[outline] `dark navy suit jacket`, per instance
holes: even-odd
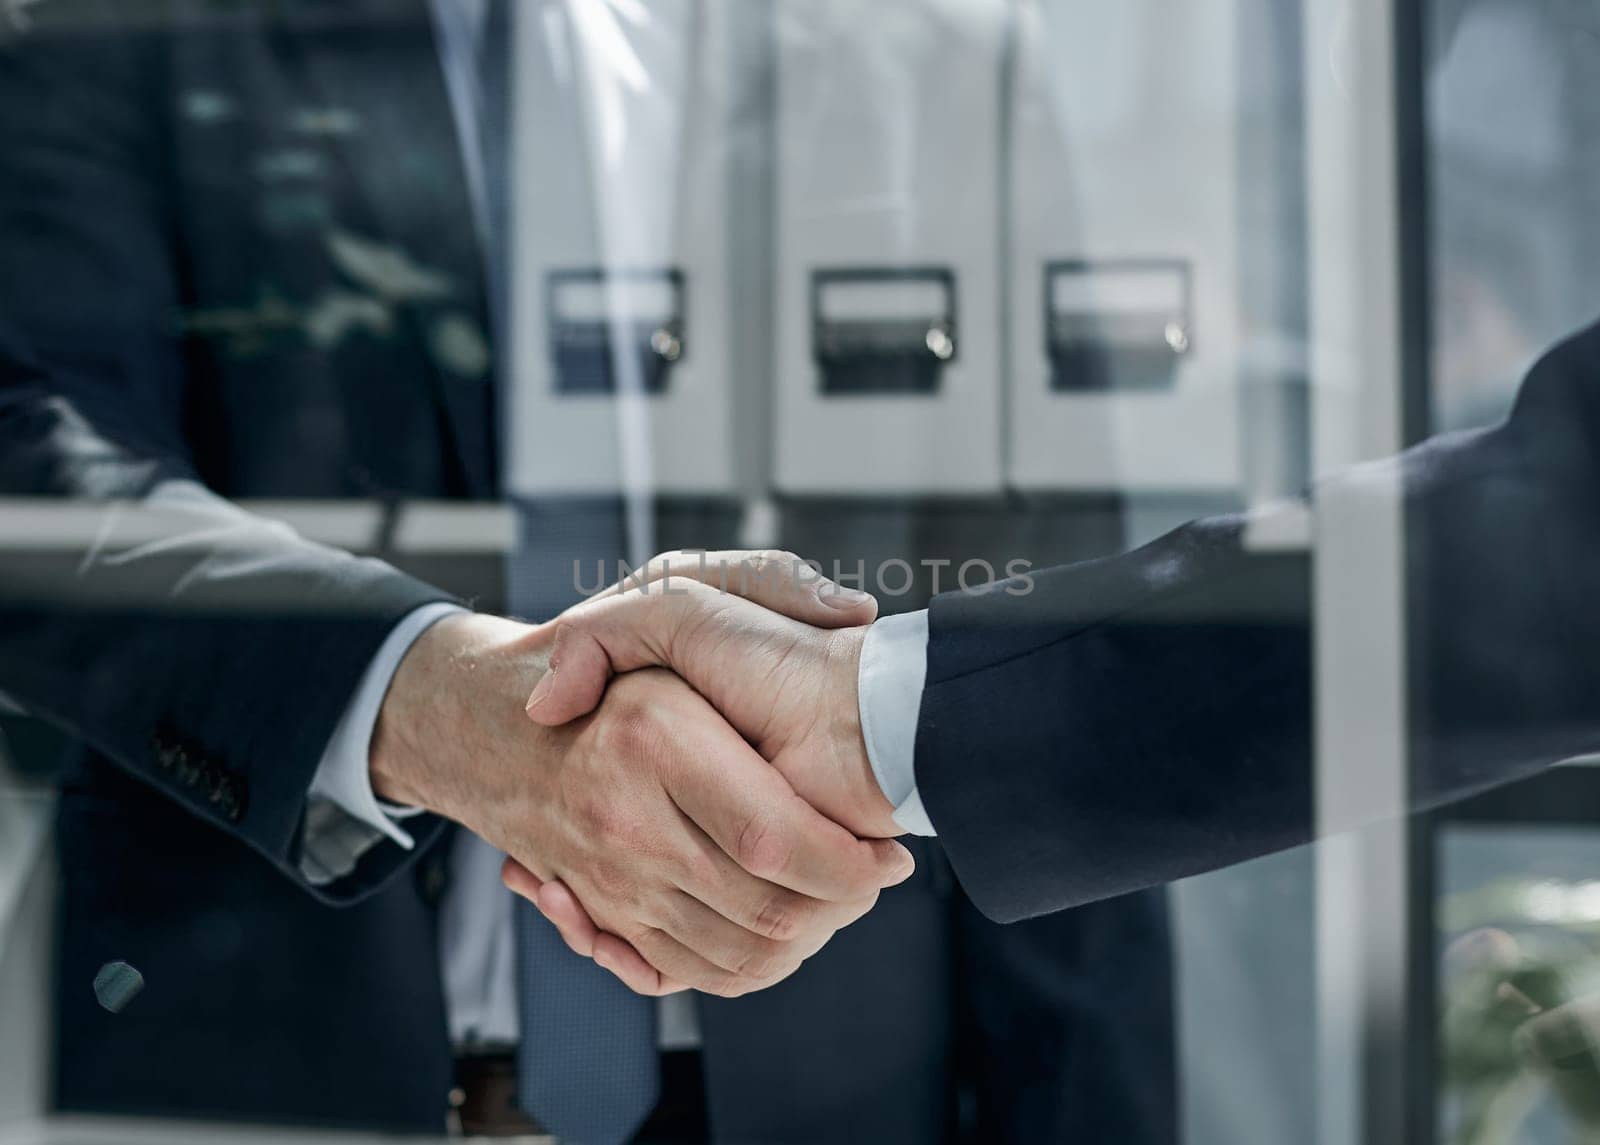
[[[447,595],[386,565],[306,543],[240,513],[222,498],[494,498],[498,485],[483,268],[428,13],[419,0],[57,0],[30,10],[33,31],[0,48],[0,488],[8,496],[147,499],[163,506],[162,544],[111,543],[96,560],[54,565],[7,553],[0,581],[0,690],[73,733],[85,746],[68,767],[58,818],[63,885],[58,974],[57,1101],[63,1108],[437,1130],[452,1080],[436,947],[437,905],[449,881],[441,822],[412,822],[418,852],[376,847],[346,879],[312,888],[299,868],[307,789],[329,734],[374,650],[407,610]],[[701,1000],[710,1103],[717,1132],[734,1140],[936,1140],[950,1123],[947,1076],[962,1064],[979,1085],[984,1139],[1171,1141],[1175,1112],[1165,914],[1159,896],[1137,897],[1002,932],[970,910],[930,848],[916,878],[779,988],[746,1000]],[[104,1013],[89,988],[98,966],[119,958],[141,969],[148,987],[122,1014]]]
[[[922,797],[963,886],[986,915],[1004,922],[1074,906],[1307,842],[1313,835],[1311,580],[1306,560],[1253,553],[1244,542],[1245,516],[1194,521],[1131,554],[1045,571],[1027,596],[994,591],[939,597],[931,609],[928,673],[916,738],[916,768]],[[1491,429],[1440,437],[1320,488],[1316,496],[1353,496],[1387,482],[1403,490],[1406,630],[1386,635],[1405,641],[1409,720],[1409,798],[1412,808],[1427,808],[1600,749],[1600,468],[1600,327],[1591,327],[1550,350],[1525,377],[1509,420]]]

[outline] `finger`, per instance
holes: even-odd
[[[876,617],[877,605],[871,595],[838,585],[789,552],[668,553],[650,561],[638,573],[563,614],[556,622],[556,634],[545,672],[531,692],[525,709],[535,722],[554,727],[594,710],[613,674],[649,666],[672,667],[703,692],[725,692],[699,657],[675,653],[678,637],[686,624],[697,624],[742,604],[747,623],[728,625],[724,632],[744,637],[739,651],[752,658],[770,650],[771,625],[749,619],[749,604],[817,629],[869,624]]]
[[[759,982],[774,981],[788,974],[805,958],[815,953],[831,938],[833,931],[825,923],[807,928],[791,940],[772,939],[738,925],[691,895],[680,891],[662,904],[663,912],[657,923],[658,928],[712,964],[739,977]]]
[[[1562,1068],[1589,1063],[1594,1053],[1600,1046],[1600,998],[1586,998],[1550,1010],[1529,1020],[1520,1027],[1515,1037],[1517,1049],[1528,1059],[1544,1067]]]
[[[639,607],[635,626],[608,625],[608,639],[601,636],[595,611],[571,612],[556,621],[556,635],[544,670],[528,697],[525,710],[531,721],[553,728],[596,710],[613,675],[639,667],[669,665],[666,648],[682,619],[681,608],[653,597],[647,602],[657,607]]]
[[[502,865],[501,874],[503,884],[515,893],[531,901],[536,901],[538,893],[543,884],[543,880],[514,858],[507,856]]]
[[[683,822],[699,849],[689,857],[677,887],[741,930],[780,942],[790,942],[810,933],[830,934],[859,919],[877,903],[877,891],[862,899],[836,903],[813,898],[764,880],[754,879],[697,826],[684,815]]]
[[[762,656],[769,656],[773,622],[780,628],[793,624],[706,585],[685,581],[675,593],[612,595],[571,608],[555,622],[555,637],[544,673],[530,695],[525,709],[531,720],[546,726],[558,726],[597,708],[612,675],[645,667],[668,667],[712,699],[728,692],[718,674],[737,666],[747,672]],[[706,631],[704,625],[720,615],[733,620],[718,630],[740,642],[721,647],[713,662],[700,653],[700,645],[684,639],[685,632]],[[804,632],[795,625],[788,634],[798,641]]]
[[[600,597],[648,592],[672,593],[675,580],[697,582],[743,598],[794,619],[823,628],[855,626],[873,622],[877,614],[877,602],[869,593],[843,585],[827,577],[817,562],[807,562],[793,553],[779,550],[731,550],[717,551],[677,550],[661,554],[646,562],[644,567],[603,591]]]
[[[659,995],[688,989],[685,985],[662,975],[623,939],[598,929],[566,884],[560,880],[539,881],[513,860],[507,859],[507,885],[521,894],[532,884],[536,890],[535,905],[558,930],[569,947],[576,953],[600,961],[638,992]],[[609,956],[603,961],[597,956],[604,949]]]
[[[682,718],[674,721],[671,758],[662,766],[669,796],[686,815],[749,875],[811,897],[837,903],[859,900],[908,878],[915,868],[909,851],[890,839],[860,839],[820,813],[796,793],[781,773],[763,760],[704,700],[693,699],[710,719]]]
[[[576,952],[590,957],[600,931],[567,886],[559,880],[552,880],[542,884],[534,903],[544,916],[556,926],[569,946]]]
[[[645,960],[627,941],[607,932],[601,932],[596,941],[594,958],[597,964],[610,972],[636,993],[649,996],[661,996],[686,990],[688,986],[662,974]]]
[[[791,941],[780,941],[745,929],[669,882],[628,918],[626,940],[632,942],[653,973],[664,976],[670,986],[687,985],[719,994],[742,992],[785,976],[832,935],[831,917],[842,912],[830,904],[814,904],[828,911],[825,917],[810,916],[808,926]],[[679,856],[678,868],[695,870],[735,901],[748,901],[753,897],[782,889],[762,883],[733,863],[682,811],[668,803],[668,819],[659,826],[658,840],[666,853]],[[510,858],[503,864],[502,875],[508,886],[531,897],[545,918],[555,925],[570,949],[592,957],[602,932],[580,901],[592,891],[580,874],[573,883],[554,878],[542,880]],[[667,987],[620,954],[616,972],[634,989],[653,993]],[[645,931],[643,946],[635,930]],[[731,737],[745,753],[749,747]],[[802,917],[796,907],[792,917]]]
[[[1522,962],[1522,953],[1515,939],[1509,933],[1497,928],[1485,927],[1470,931],[1453,940],[1446,949],[1441,959],[1445,978],[1455,978],[1464,974],[1494,970],[1511,971]]]
[[[791,958],[795,963],[819,949],[832,932],[824,933],[816,943],[791,951],[782,944],[744,930],[680,891],[660,928],[685,948],[714,966],[740,977],[762,979],[789,972],[783,968]],[[539,885],[531,899],[546,919],[555,926],[570,949],[583,956],[593,958],[601,933],[566,884],[556,879]],[[618,939],[656,978],[653,983],[634,966],[632,976],[648,990],[679,989],[684,987],[668,978],[664,986],[660,974],[622,940]],[[528,884],[521,876],[515,876],[522,887]]]
[[[1520,1011],[1523,1016],[1539,1013],[1542,1008],[1517,987],[1509,982],[1500,982],[1496,988],[1495,996],[1497,1002],[1503,1003]]]
[[[736,997],[779,980],[762,981],[745,977],[714,964],[660,928],[650,927],[630,936],[628,940],[643,959],[666,981],[680,983],[702,992],[723,997]],[[798,959],[780,975],[785,976],[800,965]]]
[[[729,875],[707,881],[697,888],[689,879],[681,889],[740,930],[784,943],[791,942],[811,933],[832,933],[858,920],[876,904],[879,893],[875,890],[863,898],[833,902],[810,897],[764,880],[753,880],[753,884]],[[746,874],[724,854],[721,860],[732,865],[737,874]]]
[[[508,857],[502,865],[502,881],[506,887],[530,902],[558,931],[566,945],[576,953],[585,957],[592,956],[595,939],[599,932],[588,915],[565,885],[557,880],[543,881],[514,859]]]
[[[861,840],[819,813],[796,793],[777,770],[765,764],[726,724],[701,726],[702,744],[680,741],[685,758],[670,792],[678,807],[748,874],[811,897],[837,903],[859,900],[909,877],[915,866],[908,850],[891,840]]]
[[[529,899],[556,928],[569,948],[581,956],[593,958],[638,993],[658,996],[687,989],[685,985],[659,973],[625,940],[598,929],[567,886],[559,880],[541,881],[518,862],[508,857],[502,869],[503,882],[513,891]]]

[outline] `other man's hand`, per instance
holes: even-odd
[[[1507,1103],[1501,1100],[1525,1070],[1543,1080],[1587,1141],[1600,1129],[1600,996],[1594,992],[1595,966],[1582,945],[1563,941],[1541,943],[1537,930],[1526,947],[1505,930],[1486,926],[1455,939],[1444,952],[1442,1043],[1444,1080],[1461,1092],[1463,1124],[1475,1129],[1487,1121],[1492,1108],[1503,1121]]]
[[[529,697],[527,713],[534,722],[552,728],[594,710],[613,675],[648,666],[667,666],[702,695],[781,772],[801,797],[855,835],[867,838],[901,835],[868,761],[859,710],[858,683],[861,649],[876,606],[866,594],[850,593],[822,577],[790,553],[665,554],[646,565],[648,580],[630,580],[564,613],[554,621],[555,641],[548,668]],[[856,620],[851,627],[836,627],[841,615]]]

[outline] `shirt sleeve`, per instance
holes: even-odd
[[[931,836],[937,834],[918,793],[914,765],[916,731],[927,669],[928,613],[923,610],[884,618],[869,628],[863,645],[858,682],[860,717],[869,761],[884,795],[894,807],[894,821],[911,834]]]
[[[300,865],[302,873],[312,885],[322,886],[347,876],[366,852],[386,838],[409,851],[414,839],[397,821],[417,811],[383,805],[372,790],[369,772],[369,750],[376,719],[391,682],[406,653],[423,632],[445,616],[466,611],[457,605],[440,602],[415,609],[397,623],[371,660],[327,742],[308,793],[308,805]]]

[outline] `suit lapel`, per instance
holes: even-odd
[[[428,6],[424,0],[279,0],[277,32],[282,56],[310,103],[303,113],[318,123],[359,199],[360,212],[348,227],[336,227],[329,237],[330,252],[341,273],[392,305],[423,348],[469,497],[490,497],[496,493],[497,471],[494,407],[483,257],[473,219],[473,207]]]

